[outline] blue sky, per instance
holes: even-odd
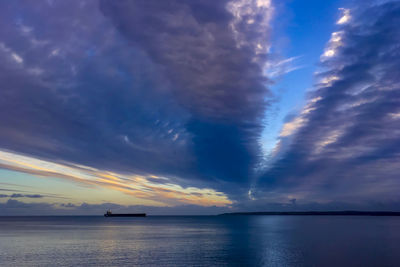
[[[220,0],[126,1],[93,0],[70,4],[60,1],[49,1],[37,4],[21,0],[0,3],[0,56],[0,206],[10,214],[96,214],[107,208],[144,211],[156,214],[205,214],[242,210],[343,209],[399,209],[397,167],[400,146],[398,132],[398,55],[396,47],[400,34],[397,28],[400,7],[398,0],[384,1],[318,1]]]
[[[310,89],[315,81],[313,73],[317,70],[321,53],[329,40],[337,19],[340,14],[339,10],[343,5],[343,1],[332,0],[328,1],[295,1],[285,1],[279,4],[273,23],[274,30],[272,50],[285,60],[286,59],[295,58],[292,62],[286,66],[288,70],[295,69],[276,78],[271,88],[278,98],[278,101],[276,105],[277,113],[267,117],[268,125],[264,132],[264,145],[266,151],[272,150],[274,146],[286,116],[296,114],[303,106],[305,101],[306,91]]]

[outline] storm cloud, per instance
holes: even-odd
[[[233,1],[94,1],[49,1],[39,3],[21,0],[0,2],[0,121],[0,149],[59,163],[75,163],[100,169],[145,175],[163,175],[184,186],[216,187],[229,191],[242,190],[234,184],[246,184],[261,156],[258,142],[263,126],[263,116],[268,104],[268,80],[264,74],[269,46],[269,22],[272,12],[270,1],[241,0]]]
[[[272,49],[271,22],[274,9],[270,0],[131,0],[41,1],[16,0],[0,2],[0,162],[0,168],[32,175],[67,180],[81,185],[113,190],[151,202],[149,209],[158,214],[175,213],[215,213],[240,210],[359,209],[387,209],[399,206],[400,141],[400,2],[396,0],[348,1],[354,5],[342,10],[335,29],[321,56],[315,86],[308,93],[306,105],[297,113],[287,116],[274,149],[269,157],[261,151],[262,132],[269,132],[264,123],[272,111],[268,108],[276,101],[269,89],[273,76],[285,75],[287,64],[301,57],[297,56],[278,60]],[[110,206],[117,210],[139,210],[142,206],[122,206],[110,203],[99,204],[23,203],[15,198],[49,198],[50,194],[32,194],[27,191],[0,189],[4,207],[11,213],[29,213],[29,208],[45,209],[58,214],[80,212],[87,208],[97,214]]]

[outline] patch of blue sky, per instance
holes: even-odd
[[[346,2],[342,0],[290,0],[283,3],[276,3],[277,11],[273,23],[273,27],[272,54],[276,54],[284,60],[291,59],[281,71],[281,75],[273,78],[274,82],[270,87],[277,100],[270,109],[266,118],[266,126],[261,140],[263,151],[267,155],[273,150],[283,124],[287,117],[295,115],[304,105],[306,93],[313,86],[314,80],[314,74],[318,68],[318,62],[326,44],[330,39],[335,23],[340,15],[339,8],[345,6]]]

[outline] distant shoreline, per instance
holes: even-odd
[[[285,216],[289,215],[302,216],[400,216],[400,212],[382,211],[292,211],[288,212],[245,212],[223,213],[218,216],[225,216],[248,215],[252,216],[257,215],[272,215]]]

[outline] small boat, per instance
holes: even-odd
[[[110,211],[112,210],[108,210],[104,215],[106,217],[146,217],[146,213],[139,213],[123,214],[114,214]]]

